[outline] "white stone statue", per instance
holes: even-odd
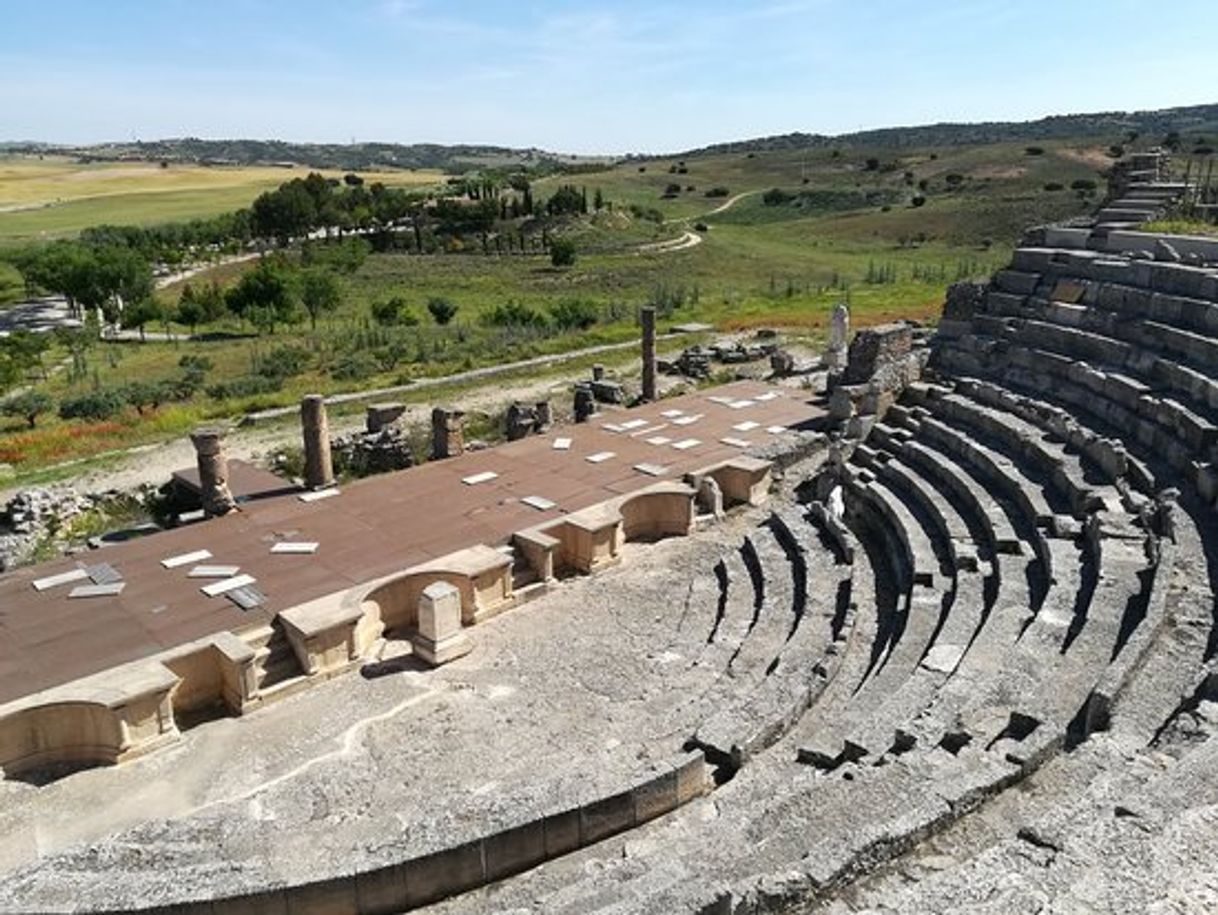
[[[834,487],[827,497],[827,506],[831,516],[837,521],[841,523],[844,519],[845,511],[843,488],[839,485]]]

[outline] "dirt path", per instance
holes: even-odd
[[[717,207],[702,215],[707,216],[715,215],[726,211],[743,199],[757,194],[761,191],[754,190],[736,194]]]
[[[686,230],[679,238],[658,242],[645,244],[640,246],[637,253],[642,254],[665,254],[689,249],[695,247],[703,242],[703,237],[695,232]]]
[[[163,289],[174,284],[188,280],[203,273],[228,265],[252,260],[261,256],[260,252],[251,252],[220,259],[215,262],[194,266],[178,272],[157,278],[154,286],[158,289]]]

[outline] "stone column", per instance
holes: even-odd
[[[574,391],[574,418],[577,423],[585,423],[596,411],[595,398],[590,384],[586,383],[576,383]]]
[[[432,413],[432,459],[443,459],[460,455],[464,451],[463,432],[464,415],[462,411],[440,407],[434,407]]]
[[[656,344],[655,311],[654,307],[646,306],[641,309],[640,314],[642,333],[642,400],[647,401],[655,401],[657,396],[656,385]]]
[[[848,306],[844,303],[839,303],[834,309],[832,316],[829,344],[824,360],[825,366],[836,371],[844,368],[847,362],[847,350],[849,338],[849,328],[850,316]]]
[[[225,429],[213,428],[199,428],[191,434],[191,440],[196,450],[202,506],[207,516],[222,516],[236,509],[236,504],[228,485],[228,466],[224,445]]]
[[[592,365],[592,377],[593,381],[600,381],[604,379],[605,372],[604,365],[598,363]]]
[[[327,415],[323,396],[314,394],[305,396],[301,403],[301,417],[303,433],[305,465],[304,480],[306,488],[313,490],[323,489],[334,484]]]

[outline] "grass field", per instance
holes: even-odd
[[[165,405],[140,418],[131,408],[115,421],[88,423],[44,417],[35,431],[22,430],[19,421],[0,420],[0,463],[12,463],[23,480],[58,462],[180,435],[199,421],[236,416],[249,409],[294,403],[303,393],[366,389],[635,337],[634,314],[641,303],[661,305],[661,325],[704,320],[727,332],[773,326],[810,343],[823,339],[834,304],[849,301],[855,327],[903,318],[934,322],[950,282],[986,276],[1005,263],[1026,226],[1089,212],[1097,202],[1068,190],[1074,179],[1099,179],[1104,147],[1046,143],[1043,154],[1029,155],[1023,145],[999,145],[880,152],[854,149],[732,154],[623,163],[598,172],[553,177],[534,183],[534,197],[541,202],[564,182],[601,190],[613,209],[549,229],[574,238],[579,254],[574,267],[555,269],[544,255],[484,255],[477,239],[467,239],[462,254],[377,253],[343,283],[343,304],[313,332],[303,323],[260,338],[231,318],[201,329],[205,339],[176,343],[101,343],[88,354],[88,370],[71,383],[65,370],[40,385],[57,400],[95,388],[174,377],[183,354],[206,356],[212,363],[205,385],[252,375],[269,352],[286,345],[308,353],[307,365],[275,392],[216,400],[202,392],[186,403]],[[67,233],[96,222],[157,221],[230,209],[291,176],[286,170],[81,165],[0,159],[0,206],[28,205],[54,193],[65,201],[44,209],[0,212],[0,243],[24,231]],[[514,331],[484,326],[486,312],[511,302],[544,314],[572,299],[594,308],[600,320],[586,331]],[[395,295],[404,298],[420,325],[379,329],[369,319],[369,304]],[[696,225],[703,242],[678,252],[640,253],[641,244],[678,237]],[[460,308],[452,325],[438,328],[427,318],[426,303],[430,297],[446,297]],[[354,378],[335,371],[344,359],[373,357],[379,360]],[[209,277],[226,286],[252,266],[249,262],[216,268]],[[386,182],[436,183],[437,174],[404,172],[385,176]],[[763,194],[774,187],[788,195],[781,204],[766,204]],[[675,199],[661,199],[670,182],[683,187]],[[170,303],[180,295],[180,285],[161,292]],[[705,197],[711,187],[726,187],[728,196]],[[711,212],[736,195],[745,195],[720,212]],[[45,359],[50,366],[67,355],[56,351]],[[390,348],[397,354],[391,365],[380,357]]]
[[[299,168],[203,166],[174,163],[163,169],[156,163],[80,163],[68,158],[17,156],[0,156],[0,243],[71,235],[87,227],[104,223],[148,225],[211,216],[248,206],[259,193],[272,189],[292,177],[305,175],[310,169]],[[422,170],[367,173],[365,178],[394,186],[429,186],[443,180],[439,172]]]

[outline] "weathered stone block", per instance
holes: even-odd
[[[545,854],[550,858],[565,854],[577,849],[581,846],[581,835],[580,830],[581,812],[579,807],[571,810],[547,816],[543,822]]]
[[[394,864],[374,870],[357,874],[355,878],[358,909],[361,915],[393,915],[403,910],[406,898],[406,884],[404,867],[400,864]]]
[[[633,791],[634,805],[634,821],[636,825],[643,823],[669,812],[678,806],[678,779],[677,770],[673,769],[659,774],[654,778],[635,787]]]
[[[285,890],[288,915],[358,915],[355,878],[348,875],[323,881],[290,887]]]
[[[213,915],[288,915],[288,906],[284,889],[271,889],[253,894],[217,899],[210,904]]]
[[[434,582],[425,588],[419,598],[418,617],[418,632],[414,640],[415,652],[432,666],[446,663],[468,653],[472,647],[462,628],[462,610],[460,590],[448,582]]]
[[[581,840],[584,845],[593,843],[630,828],[634,825],[634,804],[632,792],[628,791],[597,800],[581,807]]]
[[[406,889],[405,909],[427,904],[486,883],[483,844],[481,840],[472,842],[409,861],[404,866]]]
[[[899,359],[911,351],[913,344],[912,327],[904,324],[888,324],[865,329],[856,334],[849,348],[848,361],[843,380],[845,384],[859,384],[867,381],[883,366]]]
[[[520,872],[541,863],[547,858],[543,820],[536,820],[488,837],[484,840],[484,851],[487,882],[492,882]]]

